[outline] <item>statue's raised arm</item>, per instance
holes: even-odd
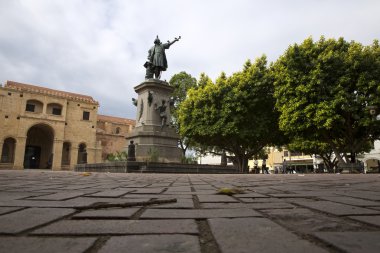
[[[175,38],[172,42],[168,41],[164,44],[162,44],[160,40],[157,36],[154,42],[154,46],[148,51],[148,57],[147,62],[143,65],[146,69],[146,74],[145,79],[154,78],[159,79],[162,71],[166,71],[168,67],[167,60],[165,52],[165,49],[169,49],[170,46],[181,39],[181,36]]]
[[[177,37],[179,38],[175,37],[173,41],[171,43],[168,39],[167,44],[169,44],[169,46],[173,44],[181,39],[181,36]]]

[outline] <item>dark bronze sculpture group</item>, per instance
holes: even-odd
[[[166,71],[168,67],[167,58],[166,59],[165,49],[169,49],[169,47],[180,39],[182,37],[175,38],[172,42],[168,41],[167,42],[167,43],[162,44],[160,40],[157,35],[157,37],[154,41],[154,45],[148,52],[148,58],[144,65],[146,69],[146,74],[145,79],[149,79],[153,78],[160,79],[162,71]]]

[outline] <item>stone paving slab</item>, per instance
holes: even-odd
[[[223,218],[246,217],[261,217],[262,215],[254,210],[245,208],[246,209],[238,208],[234,209],[203,209],[205,210],[197,209],[188,210],[170,209],[148,209],[142,214],[141,218],[148,219],[196,219],[219,218]]]
[[[0,201],[4,201],[15,200],[22,199],[30,197],[34,197],[42,195],[46,195],[46,193],[37,193],[29,192],[31,193],[22,192],[18,192],[2,191],[4,192],[0,192]]]
[[[5,237],[0,239],[0,252],[17,253],[45,253],[60,252],[81,253],[86,251],[95,242],[96,238],[51,238],[29,237]]]
[[[315,233],[315,237],[316,236],[326,242],[331,244],[347,253],[378,253],[380,248],[380,232],[347,232],[343,233],[333,232],[323,232],[325,233],[319,232],[321,233]]]
[[[176,187],[171,187],[165,192],[172,192],[176,193],[177,192],[191,192],[191,187],[189,186],[174,186]]]
[[[22,208],[12,207],[0,207],[0,215],[3,214],[4,214],[14,211],[19,210]]]
[[[128,192],[132,192],[129,190],[105,190],[107,191],[103,191],[95,193],[86,196],[95,197],[116,197],[114,198],[120,197],[128,193]]]
[[[19,207],[61,207],[68,208],[77,207],[88,206],[94,203],[100,202],[115,203],[120,203],[135,202],[146,201],[151,198],[141,198],[146,196],[140,196],[140,198],[123,199],[119,198],[100,198],[80,197],[63,201],[54,201],[32,200],[20,200],[4,201],[0,201],[0,206]]]
[[[332,214],[341,216],[346,215],[356,215],[375,214],[380,214],[380,212],[378,211],[360,207],[348,205],[343,204],[329,201],[317,201],[313,202],[298,202],[298,204],[307,207]]]
[[[198,238],[197,236],[187,235],[175,235],[145,235],[123,236],[116,236],[107,241],[105,245],[97,252],[102,253],[125,253],[127,248],[129,252],[149,253],[158,252],[177,252],[196,253],[200,253],[201,251]]]
[[[380,232],[380,175],[334,175],[330,174],[280,175],[226,175],[111,173],[91,173],[86,177],[82,173],[33,170],[0,170],[0,252],[82,252],[86,253],[109,252],[187,252],[215,253],[236,252],[328,252],[332,253],[353,252],[370,252],[378,247],[377,243]],[[74,209],[100,202],[119,204],[154,200],[177,199],[175,203],[159,204],[121,208],[96,209],[81,211]],[[217,194],[218,189],[224,187],[245,189],[245,193],[231,196]]]
[[[256,202],[254,203],[201,203],[201,207],[207,209],[216,209],[243,208],[249,208],[258,210],[263,209],[292,209],[297,207],[289,203],[281,202]]]
[[[258,252],[262,253],[273,252],[283,252],[302,253],[306,252],[311,253],[327,252],[326,250],[298,237],[270,220],[265,218],[237,218],[235,219],[210,219],[209,221],[212,232],[220,248],[222,253],[233,253],[237,252],[244,253]],[[273,237],[275,237],[275,241],[271,242]]]
[[[30,208],[7,214],[0,216],[0,233],[4,233],[9,234],[16,233],[50,222],[57,219],[62,218],[70,214],[74,213],[74,209],[54,208]]]
[[[250,203],[249,206],[251,208],[260,210],[261,209],[293,209],[297,207],[289,203],[281,202],[257,202],[255,203]]]
[[[379,191],[375,192],[367,191],[362,191],[358,190],[360,191],[348,191],[340,193],[342,195],[348,196],[349,197],[353,197],[365,199],[369,200],[380,201],[380,193]],[[370,189],[374,189],[372,188],[367,188]]]
[[[327,216],[309,209],[301,208],[294,208],[292,209],[278,209],[262,210],[262,212],[268,215],[271,219],[284,226],[294,231],[297,231],[304,234],[311,234],[312,232],[323,231],[355,231],[369,229],[367,228],[362,228],[362,224],[358,224],[355,222],[346,220],[341,217]]]
[[[286,198],[286,199],[277,198],[270,197],[266,198],[248,198],[250,199],[243,198],[245,199],[241,198],[240,200],[245,202],[248,203],[268,203],[281,202],[285,202],[289,199]]]
[[[349,216],[349,218],[369,224],[373,225],[378,226],[380,227],[380,215],[375,215],[377,216]]]
[[[125,219],[129,218],[137,212],[140,208],[108,208],[110,209],[90,210],[84,211],[77,214],[73,215],[73,218],[98,218],[115,219],[121,218]]]
[[[179,208],[191,209],[194,208],[194,204],[192,199],[186,198],[177,198],[176,197],[177,201],[176,203],[172,203],[156,205],[155,204],[154,208],[164,208],[162,209],[174,208],[178,209]]]
[[[81,196],[87,193],[79,192],[60,192],[58,193],[57,193],[46,195],[36,197],[28,198],[30,200],[49,200],[56,201],[65,200]]]
[[[216,202],[229,203],[237,202],[239,201],[229,196],[223,195],[217,195],[213,194],[215,195],[198,195],[199,202],[208,202],[208,203],[212,202]]]
[[[162,188],[141,188],[134,190],[133,193],[136,194],[158,194],[164,191],[166,189]]]
[[[380,206],[380,202],[376,201],[366,200],[358,198],[348,197],[344,197],[338,196],[340,197],[320,197],[320,199],[326,200],[334,202],[337,202],[345,204],[363,207]]]
[[[251,192],[247,192],[249,193],[239,194],[234,195],[235,197],[240,198],[268,198],[270,197],[259,193]]]
[[[165,195],[171,195],[184,196],[201,195],[214,195],[218,192],[215,190],[201,190],[203,191],[189,192],[176,192],[166,191],[161,194]]]
[[[198,232],[195,220],[187,220],[66,220],[60,221],[37,230],[31,233],[37,235],[100,235],[131,234],[197,234]]]

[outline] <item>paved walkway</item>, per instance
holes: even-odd
[[[57,172],[41,171],[0,171],[0,252],[34,252],[38,253],[65,252],[184,252],[189,253],[204,252],[258,252],[262,253],[271,252],[358,252],[363,253],[380,252],[380,174],[364,175],[199,175],[175,174],[129,174]],[[177,203],[172,203],[104,209],[80,210],[78,208],[100,202],[109,203],[129,203],[176,199]],[[215,194],[219,188],[239,188],[245,192],[232,196]]]

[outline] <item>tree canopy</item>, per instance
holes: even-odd
[[[317,141],[322,145],[324,149],[333,150],[339,162],[355,162],[355,154],[369,150],[369,143],[380,136],[379,122],[373,119],[369,112],[370,107],[380,108],[380,49],[378,41],[374,41],[372,45],[364,46],[354,41],[348,42],[341,38],[337,40],[321,37],[319,41],[314,41],[310,38],[306,39],[303,43],[290,46],[286,51],[272,66],[272,72],[274,77],[276,105],[281,114],[279,123],[281,129],[288,135],[309,144]]]
[[[212,146],[228,152],[234,155],[241,171],[246,171],[249,158],[258,153],[266,146],[274,143],[279,140],[280,134],[278,128],[278,114],[274,107],[275,103],[273,95],[273,81],[268,69],[266,57],[262,56],[253,63],[247,61],[242,71],[235,73],[228,78],[225,73],[221,74],[214,83],[204,73],[200,80],[202,84],[197,87],[189,90],[187,99],[182,102],[179,112],[179,116],[180,130],[181,134],[190,138],[203,145]]]
[[[179,133],[178,110],[181,103],[186,99],[188,90],[197,86],[197,80],[189,74],[183,71],[179,73],[174,75],[173,75],[169,82],[170,86],[174,87],[174,91],[172,95],[173,97],[174,106],[171,111],[172,119],[171,119],[173,124],[177,129]],[[181,135],[179,141],[179,145],[181,148],[183,157],[185,159],[186,151],[191,144],[191,140],[185,136]]]

